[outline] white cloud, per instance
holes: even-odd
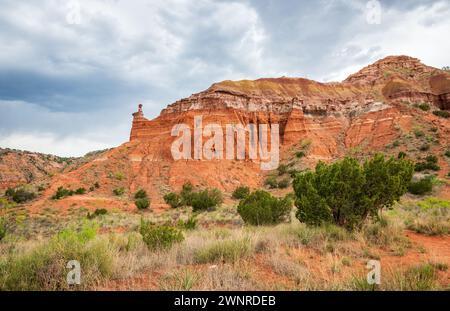
[[[0,146],[3,148],[7,148],[32,151],[48,154],[52,154],[60,156],[82,156],[90,151],[106,149],[112,147],[112,146],[101,141],[92,141],[94,140],[73,136],[59,137],[53,133],[22,133],[14,133],[5,137],[0,137]]]

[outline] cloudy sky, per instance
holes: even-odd
[[[0,147],[23,149],[66,156],[78,156],[90,151],[119,145],[128,140],[131,123],[131,114],[139,103],[143,103],[146,116],[150,118],[156,117],[162,108],[178,99],[206,89],[213,83],[222,80],[255,79],[261,77],[300,76],[321,81],[339,81],[364,66],[388,55],[410,55],[421,59],[424,63],[440,68],[450,64],[450,1],[396,0],[392,1],[338,0],[301,1],[297,0],[244,0],[240,1],[198,0],[84,0],[73,1],[53,0],[0,0]]]

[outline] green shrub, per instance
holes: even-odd
[[[125,176],[122,172],[118,172],[114,174],[114,178],[117,180],[122,181],[125,177]]]
[[[141,220],[140,230],[143,240],[147,246],[151,250],[157,250],[166,249],[170,248],[173,244],[181,242],[184,240],[184,237],[181,231],[180,231],[174,227],[168,226],[167,225],[159,226],[152,224],[152,223]]]
[[[287,188],[287,186],[288,188],[290,184],[290,180],[289,178],[286,178],[282,179],[282,180],[278,182],[278,188],[283,189]]]
[[[79,189],[75,190],[74,194],[81,195],[85,194],[86,193],[86,189],[84,188],[77,188]]]
[[[6,221],[2,218],[0,218],[0,241],[6,236],[7,230],[6,225]]]
[[[78,231],[67,229],[61,232],[48,241],[40,244],[29,251],[22,253],[13,253],[9,254],[5,263],[0,266],[1,271],[0,276],[0,290],[27,291],[45,291],[66,290],[75,289],[79,290],[92,288],[107,278],[112,275],[114,267],[113,263],[115,254],[109,244],[107,239],[95,239],[97,227],[91,224],[85,224],[82,229]],[[66,267],[67,263],[72,260],[78,260],[82,268],[82,279],[81,285],[74,287],[67,284],[66,278],[68,271]]]
[[[439,117],[446,118],[450,118],[450,112],[443,110],[435,110],[437,111],[433,111],[433,114]]]
[[[246,198],[250,193],[250,188],[245,186],[238,186],[233,192],[232,196],[234,199],[238,199],[238,200]]]
[[[296,169],[290,169],[288,172],[291,178],[295,178],[295,176],[299,173],[300,173],[302,172]]]
[[[52,197],[53,200],[59,200],[67,197],[70,196],[74,195],[74,191],[67,189],[61,186],[59,187],[58,187],[57,191]]]
[[[93,219],[97,217],[103,215],[105,215],[109,212],[105,209],[96,209],[93,214],[91,214],[88,212],[87,218],[89,219]]]
[[[179,227],[180,227],[186,230],[193,230],[197,228],[197,224],[198,222],[195,216],[190,216],[186,221],[180,220],[179,219],[178,226]]]
[[[390,208],[406,191],[413,174],[413,165],[409,160],[391,158],[386,160],[383,155],[379,154],[367,161],[362,166],[356,159],[348,158],[328,165],[320,161],[314,172],[308,172],[298,175],[295,179],[293,184],[296,197],[295,203],[298,209],[296,215],[300,221],[313,225],[319,225],[331,222],[349,229],[360,227],[368,216],[378,217],[378,212],[384,208]]]
[[[140,189],[135,193],[134,198],[137,199],[143,199],[148,198],[148,196],[145,190],[141,189]]]
[[[150,205],[150,200],[147,198],[139,198],[135,200],[135,204],[138,209],[141,210],[148,209]]]
[[[125,189],[122,187],[118,188],[117,188],[113,190],[114,195],[119,196],[123,195],[125,193]]]
[[[9,188],[5,193],[5,194],[8,198],[14,202],[19,204],[24,203],[28,201],[30,201],[36,198],[36,194],[23,188],[13,189]]]
[[[181,196],[173,192],[167,194],[163,197],[166,204],[167,204],[173,208],[177,208],[182,206],[183,204],[183,202]]]
[[[274,189],[278,187],[278,183],[276,177],[274,176],[271,176],[267,177],[265,181],[265,185],[272,189]]]
[[[423,195],[431,192],[433,187],[433,183],[432,178],[428,177],[424,177],[426,178],[423,178],[418,181],[413,181],[409,183],[408,190],[409,192],[416,195]]]
[[[450,158],[450,150],[446,150],[445,155],[444,153],[445,156]]]
[[[440,166],[437,164],[438,160],[438,158],[437,157],[433,155],[430,155],[425,158],[425,161],[419,162],[415,164],[415,171],[419,172],[427,170],[439,171],[440,170]]]
[[[414,105],[415,107],[420,109],[424,111],[428,111],[430,110],[430,106],[426,103],[418,103]]]
[[[283,164],[280,164],[278,167],[278,175],[281,176],[287,173],[288,169],[287,165]]]
[[[299,151],[295,153],[295,154],[297,158],[301,158],[305,157],[305,152],[303,151]]]
[[[262,190],[257,190],[241,201],[238,206],[237,211],[244,221],[246,223],[253,225],[270,225],[280,223],[289,219],[290,212],[292,208],[292,201],[288,198],[277,199],[267,192]]]
[[[419,138],[424,136],[425,134],[422,130],[418,129],[414,129],[414,134],[416,138]]]
[[[213,208],[223,203],[223,197],[221,192],[217,189],[208,189],[201,191],[192,193],[191,205],[194,212],[208,210]]]
[[[420,152],[421,151],[428,151],[430,149],[430,145],[426,143],[422,145],[419,147]]]
[[[180,193],[181,198],[182,202],[182,205],[186,206],[190,206],[192,205],[193,193],[193,186],[189,181],[182,186],[182,190]]]
[[[407,154],[405,152],[401,151],[398,153],[397,159],[398,158],[399,159],[403,159],[407,157]]]

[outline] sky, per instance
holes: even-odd
[[[151,119],[157,117],[162,109],[175,101],[208,88],[211,84],[224,80],[256,79],[263,77],[305,77],[323,82],[340,81],[365,66],[388,55],[407,55],[419,58],[426,64],[439,68],[450,65],[450,1],[402,0],[385,1],[369,0],[244,0],[240,1],[210,0],[40,0],[0,0],[0,147],[20,149],[66,156],[80,156],[90,151],[113,147],[128,141],[133,113],[139,103],[143,104],[146,117]]]

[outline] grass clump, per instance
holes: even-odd
[[[248,236],[240,239],[235,239],[225,240],[214,242],[204,247],[197,250],[194,255],[194,261],[199,264],[212,263],[225,262],[229,262],[233,263],[244,257],[250,256],[253,250],[251,240]]]
[[[191,216],[185,221],[181,220],[181,219],[179,220],[177,226],[185,230],[194,230],[197,228],[198,222],[198,221],[195,216]]]
[[[417,203],[419,207],[425,210],[432,209],[446,209],[450,208],[450,201],[445,200],[433,197],[429,197],[424,200]]]
[[[450,202],[448,201],[432,197],[423,200],[409,207],[408,214],[405,215],[405,219],[404,221],[407,228],[416,232],[432,236],[450,234]]]
[[[289,220],[290,212],[292,208],[292,203],[291,199],[287,197],[280,199],[274,197],[268,192],[261,190],[257,190],[249,195],[239,203],[237,210],[240,216],[241,216],[245,223],[258,226],[261,225],[271,225],[283,222]]]
[[[86,223],[79,231],[71,229],[66,229],[55,236],[49,241],[43,244],[38,244],[29,251],[18,254],[14,253],[8,254],[6,262],[0,266],[0,290],[33,290],[46,291],[53,290],[86,289],[98,283],[112,274],[114,254],[106,239],[95,239],[97,227],[92,224]],[[82,268],[81,285],[73,285],[73,287],[67,284],[66,277],[68,271],[66,267],[67,263],[72,260],[78,260]]]
[[[185,239],[181,231],[174,227],[167,225],[163,225],[159,226],[147,221],[141,220],[140,228],[139,231],[142,236],[144,242],[150,250],[160,250],[167,249],[171,247],[176,243],[180,243]]]

